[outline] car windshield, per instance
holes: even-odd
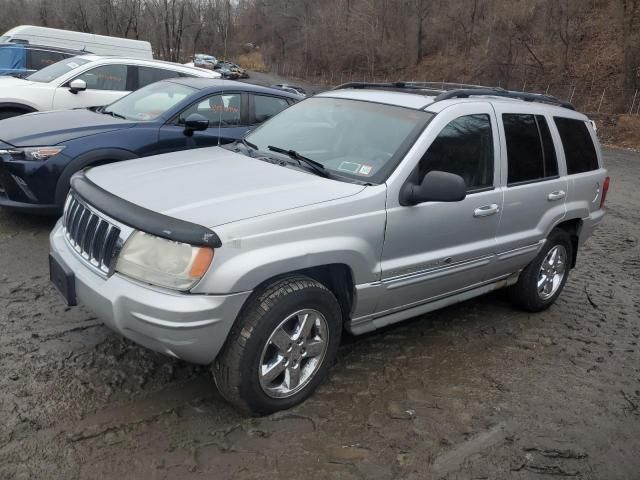
[[[129,120],[144,121],[151,121],[156,119],[180,102],[197,91],[196,89],[180,84],[169,81],[161,81],[142,88],[116,101],[104,109],[102,113],[108,114]]]
[[[46,83],[50,82],[71,71],[89,62],[88,59],[80,57],[71,57],[48,66],[28,76],[27,79],[31,81]]]
[[[255,145],[261,152],[270,152],[269,146],[293,151],[319,163],[327,170],[337,175],[369,183],[379,183],[383,182],[434,114],[424,111],[363,101],[320,97],[313,97],[288,108],[265,123],[246,137],[247,143]]]

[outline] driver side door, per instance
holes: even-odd
[[[199,99],[170,120],[159,130],[158,153],[191,148],[201,148],[230,143],[239,139],[244,135],[248,128],[248,118],[247,95],[241,93],[225,92],[210,95]],[[193,136],[185,135],[184,123],[187,117],[195,113],[201,115],[209,120],[209,126],[206,130],[193,132]]]
[[[135,89],[133,74],[133,67],[122,64],[108,64],[92,68],[80,74],[56,88],[53,101],[53,110],[94,107],[109,105]],[[69,88],[70,82],[77,79],[85,81],[87,86],[87,90],[74,93]]]
[[[422,138],[427,146],[416,165],[406,165],[401,176],[396,177],[389,189],[386,233],[382,259],[382,274],[383,296],[378,308],[380,312],[390,313],[448,296],[479,285],[488,280],[496,251],[496,236],[501,213],[503,193],[499,187],[500,175],[498,131],[494,112],[488,103],[469,103],[448,108],[437,115]],[[402,206],[399,201],[399,191],[407,180],[418,185],[427,173],[435,170],[458,174],[466,181],[467,195],[464,200],[455,202],[427,202],[411,206]]]

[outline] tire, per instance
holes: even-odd
[[[0,120],[6,119],[25,114],[26,112],[22,110],[14,109],[4,109],[0,110]]]
[[[212,368],[213,377],[222,396],[237,409],[244,414],[259,416],[290,408],[306,399],[323,382],[336,357],[342,331],[342,315],[337,299],[325,286],[310,278],[302,275],[291,275],[277,280],[255,293],[243,308]],[[277,366],[271,372],[282,372],[273,378],[268,374],[263,374],[269,365]],[[304,331],[303,325],[309,326],[306,336],[300,332]],[[300,379],[296,387],[296,375]]]
[[[529,312],[540,312],[550,307],[556,300],[561,293],[567,281],[573,255],[573,245],[569,234],[561,229],[554,229],[549,235],[545,244],[534,260],[521,272],[518,282],[510,289],[511,297],[515,304]],[[552,251],[556,252],[556,259],[563,264],[561,278],[559,271],[559,266],[551,266],[551,262],[554,255]],[[543,272],[542,266],[546,259],[547,263]],[[541,292],[539,282],[543,284],[543,288]]]

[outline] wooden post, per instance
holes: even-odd
[[[601,97],[598,108],[598,113],[600,112],[604,97],[606,89],[607,88],[603,88],[602,96]]]
[[[632,114],[634,109],[636,100],[638,93],[638,89],[636,89],[635,94],[634,93],[632,104],[629,111],[629,114]]]

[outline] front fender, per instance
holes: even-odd
[[[236,292],[253,290],[262,283],[277,276],[304,269],[333,264],[343,264],[349,267],[353,273],[356,284],[376,280],[379,276],[380,247],[372,244],[361,238],[341,236],[336,236],[299,242],[285,243],[249,250],[226,259],[222,252],[236,248],[233,244],[223,243],[223,247],[216,252],[211,273],[197,286],[194,292]]]
[[[128,150],[115,148],[96,149],[95,150],[79,155],[66,165],[59,177],[56,187],[55,196],[55,203],[61,206],[63,205],[70,187],[70,179],[75,173],[89,166],[97,163],[106,162],[111,163],[111,162],[127,160],[138,158],[136,154]]]

